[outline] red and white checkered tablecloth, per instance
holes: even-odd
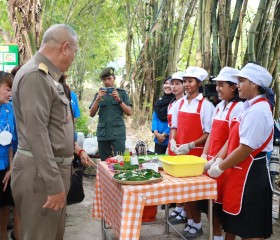
[[[164,180],[158,183],[143,185],[122,185],[114,181],[113,178],[114,172],[109,170],[105,162],[100,162],[98,165],[96,179],[93,209],[93,218],[103,218],[107,224],[112,227],[117,237],[121,240],[135,240],[139,239],[140,232],[142,221],[143,210],[145,205],[157,205],[161,204],[185,202],[206,199],[216,199],[217,195],[217,190],[216,181],[204,175],[195,177],[175,178],[161,171]]]

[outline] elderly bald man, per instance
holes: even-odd
[[[18,135],[18,150],[13,161],[11,182],[14,199],[19,212],[22,224],[21,240],[62,240],[64,235],[66,212],[66,198],[70,184],[71,166],[74,150],[74,127],[70,104],[63,74],[71,66],[78,48],[78,40],[75,31],[67,25],[60,24],[52,26],[45,32],[40,49],[18,72],[13,83],[12,95]]]

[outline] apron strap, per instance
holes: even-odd
[[[238,102],[233,102],[229,110],[225,120],[229,121],[229,118],[232,111]]]
[[[202,98],[199,102],[197,110],[197,114],[198,112],[200,115],[202,104],[205,98]]]
[[[180,110],[184,103],[184,99],[183,98],[180,104],[179,109]]]
[[[251,153],[251,155],[253,158],[261,152],[262,152],[262,151],[268,144],[272,138],[273,136],[273,132],[274,134],[273,128],[271,132],[271,133],[266,141],[265,141],[261,147],[255,150]],[[267,102],[269,105],[267,98],[260,98],[256,100],[252,105],[257,103],[263,101]]]
[[[271,133],[268,138],[263,144],[261,147],[255,150],[251,153],[251,155],[253,158],[261,152],[262,152],[262,151],[268,144],[272,138],[273,136],[273,132],[274,134],[273,128],[271,132]]]

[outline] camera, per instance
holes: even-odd
[[[113,92],[115,88],[113,87],[101,87],[101,90],[106,91],[106,95],[112,95],[112,91]]]

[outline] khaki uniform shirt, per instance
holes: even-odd
[[[45,183],[47,194],[51,195],[65,190],[57,164],[54,160],[54,157],[71,157],[74,152],[74,126],[70,107],[70,103],[65,94],[62,84],[57,82],[63,74],[44,56],[37,51],[34,57],[19,70],[13,82],[12,94],[14,110],[16,119],[19,148],[30,151],[36,161],[39,174],[43,179]]]

